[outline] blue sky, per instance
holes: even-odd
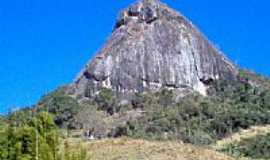
[[[5,113],[12,107],[17,107],[29,105],[37,102],[40,97],[58,86],[70,83],[79,71],[89,59],[94,55],[96,50],[101,47],[105,40],[111,33],[118,11],[134,1],[135,0],[124,0],[122,1],[114,0],[6,0],[0,0],[0,109],[0,113]],[[201,1],[195,0],[162,0],[166,3],[186,16],[215,44],[234,62],[241,66],[265,75],[270,75],[270,47],[269,43],[270,31],[270,24],[269,11],[270,1],[266,0],[205,0]]]

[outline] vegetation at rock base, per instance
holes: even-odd
[[[87,157],[86,151],[78,145],[77,150],[68,143],[62,143],[61,145],[57,139],[61,138],[57,131],[57,127],[64,129],[94,129],[95,136],[99,138],[125,136],[137,139],[152,140],[164,140],[168,141],[175,140],[193,144],[201,146],[213,144],[218,141],[243,129],[247,129],[252,126],[265,125],[270,124],[270,86],[268,80],[258,76],[257,77],[242,70],[239,75],[239,80],[230,82],[222,81],[213,82],[208,90],[209,96],[202,96],[196,93],[189,93],[183,97],[179,97],[175,90],[169,90],[165,88],[157,92],[148,92],[137,94],[133,97],[131,101],[124,101],[120,99],[109,89],[102,89],[94,98],[81,101],[67,95],[63,87],[43,97],[39,103],[34,107],[16,111],[1,119],[0,130],[2,135],[0,139],[2,157],[9,155],[10,160],[19,156],[27,160],[36,156],[35,147],[44,148],[45,153],[39,152],[38,156],[50,158],[74,159]],[[270,139],[264,136],[254,139],[246,139],[245,142],[237,143],[231,143],[220,151],[234,155],[241,152],[240,156],[252,156],[247,153],[252,153],[255,158],[264,158],[268,156],[266,152],[268,144],[263,142]],[[44,123],[44,114],[48,112],[52,115],[48,122]],[[37,141],[36,134],[39,138],[38,144],[34,143]],[[39,115],[32,115],[36,110]],[[51,139],[53,134],[55,134],[56,139]],[[259,153],[266,156],[258,157]],[[63,152],[63,150],[69,150],[69,152]],[[252,150],[256,153],[249,152]]]
[[[65,87],[61,87],[59,88],[53,92],[48,94],[48,95],[43,96],[38,104],[35,108],[36,108],[38,112],[42,111],[46,111],[54,115],[54,120],[57,125],[61,128],[67,128],[74,129],[76,125],[74,120],[74,116],[79,113],[80,107],[80,106],[77,100],[65,94]]]
[[[190,95],[185,97],[178,102],[173,101],[173,92],[164,90],[160,92],[154,93],[143,94],[135,104],[143,108],[145,112],[145,115],[139,119],[132,121],[128,121],[126,125],[121,127],[121,134],[137,138],[158,139],[180,139],[185,142],[202,145],[214,143],[214,142],[240,130],[248,128],[251,126],[258,125],[270,124],[270,104],[269,99],[270,91],[258,86],[252,86],[247,79],[243,82],[238,82],[230,85],[226,82],[219,82],[213,86],[214,91],[212,96],[207,97],[203,97],[199,95]]]
[[[118,111],[120,111],[117,108],[115,102],[116,104],[116,96],[115,98],[113,91],[109,89],[104,88],[100,90],[98,95],[95,97],[95,101],[99,107],[101,109],[107,112],[112,115],[113,114]]]
[[[164,89],[158,92],[150,92],[137,94],[130,103],[122,103],[114,94],[111,90],[103,88],[94,98],[84,102],[79,102],[75,99],[65,94],[65,88],[63,87],[43,97],[36,107],[38,111],[47,111],[54,115],[55,123],[61,128],[66,127],[70,129],[87,127],[95,128],[97,131],[105,133],[105,130],[111,130],[106,132],[107,136],[129,136],[137,138],[156,139],[180,139],[188,143],[203,145],[212,143],[242,129],[245,129],[255,125],[259,125],[270,124],[270,91],[268,79],[253,74],[242,69],[239,74],[238,81],[227,82],[227,81],[215,81],[208,90],[210,96],[204,97],[195,93],[190,94],[182,98],[177,97],[177,93],[172,90]],[[137,118],[130,118],[129,112],[134,115],[138,114]]]

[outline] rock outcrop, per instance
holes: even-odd
[[[102,88],[109,88],[121,94],[125,94],[137,92],[152,91],[159,90],[160,88],[179,89],[191,89],[207,96],[207,89],[211,82],[221,79],[234,80],[239,70],[227,58],[206,39],[190,21],[180,14],[157,0],[142,0],[133,4],[121,12],[118,18],[112,34],[103,47],[81,72],[70,87],[69,92],[73,95],[81,97],[90,97],[96,94]]]

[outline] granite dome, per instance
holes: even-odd
[[[89,62],[81,72],[70,87],[69,92],[73,95],[81,97],[90,97],[96,94],[102,88],[109,88],[118,93],[123,94],[148,91],[154,91],[162,88],[177,89],[187,89],[197,91],[203,95],[207,95],[207,89],[211,82],[221,79],[231,80],[235,78],[238,72],[237,67],[226,58],[223,53],[213,46],[189,20],[179,13],[157,0],[142,0],[133,4],[121,11],[117,20],[112,34],[104,45]]]

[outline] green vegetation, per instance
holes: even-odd
[[[0,134],[1,139],[0,140],[0,159],[11,160],[29,160],[34,159],[37,157],[42,160],[52,160],[56,159],[56,154],[57,150],[56,146],[58,145],[58,136],[57,129],[52,120],[48,114],[44,112],[42,112],[28,121],[24,121],[24,124],[21,123],[16,126],[13,123],[6,127]]]
[[[5,117],[0,116],[0,131],[2,131],[6,126],[7,125]]]
[[[197,95],[188,95],[178,102],[173,101],[174,93],[171,91],[164,90],[156,93],[149,93],[140,95],[134,103],[137,107],[140,107],[146,112],[142,118],[128,122],[125,126],[120,127],[118,135],[125,135],[137,138],[156,139],[180,139],[185,142],[202,145],[209,144],[214,142],[240,130],[248,128],[251,126],[257,125],[270,124],[270,98],[269,100],[270,91],[265,89],[262,87],[250,84],[246,76],[243,81],[231,83],[225,82],[219,82],[214,85],[212,89],[212,96],[204,97]]]
[[[14,126],[19,127],[25,125],[30,121],[33,116],[34,111],[33,110],[29,108],[25,108],[25,109],[18,110],[10,113],[7,118],[7,119],[13,127]]]
[[[199,145],[207,145],[212,144],[228,136],[238,132],[242,129],[247,129],[253,126],[270,124],[270,85],[269,80],[241,70],[237,81],[228,82],[224,81],[213,82],[209,92],[210,96],[205,97],[195,93],[189,94],[184,97],[180,97],[174,90],[163,89],[158,92],[150,92],[138,94],[133,97],[132,101],[121,101],[110,89],[102,89],[96,96],[91,99],[85,100],[79,102],[74,98],[67,95],[64,87],[60,88],[53,92],[43,97],[37,105],[31,108],[16,111],[10,114],[5,118],[0,118],[0,159],[13,160],[31,160],[37,157],[41,160],[83,160],[88,159],[86,150],[80,145],[75,147],[64,140],[60,143],[61,136],[56,126],[62,129],[93,129],[95,135],[97,138],[127,136],[139,139],[158,140],[180,140],[184,142]],[[269,133],[268,135],[259,137],[246,139],[238,143],[232,143],[225,146],[221,151],[228,153],[237,157],[244,156],[255,158],[269,158]]]
[[[115,97],[113,92],[109,89],[104,88],[100,90],[98,95],[95,98],[95,103],[100,107],[98,108],[107,112],[112,115],[116,112],[118,111],[116,103],[116,97]]]
[[[79,113],[80,107],[80,106],[77,100],[65,94],[65,88],[62,87],[51,93],[43,97],[40,101],[36,108],[38,112],[43,111],[49,112],[50,113],[54,116],[54,120],[57,126],[61,128],[67,128],[74,129],[78,126],[75,123],[75,118],[74,116]]]
[[[238,81],[216,81],[209,90],[210,96],[204,97],[197,94],[191,94],[183,98],[179,98],[175,92],[164,89],[158,92],[137,94],[131,103],[121,104],[119,100],[111,90],[103,88],[93,99],[79,104],[77,100],[65,94],[65,88],[61,88],[43,97],[37,107],[38,111],[47,111],[55,116],[54,120],[59,127],[72,129],[77,128],[92,128],[106,136],[107,133],[110,136],[129,136],[138,138],[155,139],[180,139],[185,142],[202,145],[207,145],[238,131],[256,125],[270,124],[270,92],[268,80],[264,78],[242,70],[239,75]],[[142,111],[140,118],[125,118],[131,110],[133,115],[137,111]],[[108,129],[112,131],[104,133]]]
[[[269,133],[265,135],[257,135],[257,136],[245,139],[243,139],[239,142],[235,143],[231,143],[226,145],[219,151],[224,152],[237,158],[244,157],[246,157],[254,159],[266,159],[266,160],[270,159],[270,133]]]
[[[16,124],[7,122],[6,126],[0,130],[0,159],[7,160],[33,160],[37,159],[42,160],[71,160],[65,157],[61,157],[59,153],[60,142],[59,140],[60,138],[58,129],[55,124],[51,116],[46,112],[41,112],[36,115],[29,117],[21,123]],[[72,152],[66,151],[73,156],[78,158],[72,160],[87,160],[86,154],[82,152],[79,152],[73,155]],[[19,117],[17,113],[17,117]],[[24,115],[25,114],[19,114]]]

